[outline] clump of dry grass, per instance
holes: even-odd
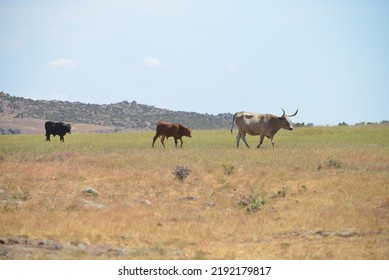
[[[224,173],[224,174],[229,175],[233,174],[235,170],[235,166],[231,164],[224,164],[222,165]]]
[[[332,158],[328,158],[323,164],[319,164],[317,168],[319,170],[320,170],[324,168],[331,168],[340,169],[342,167],[342,163],[340,159],[334,158],[330,157]]]

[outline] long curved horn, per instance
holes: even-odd
[[[289,117],[291,117],[295,116],[298,112],[298,107],[296,111],[293,115],[289,115]]]
[[[279,118],[283,118],[285,115],[285,110],[281,108],[283,112],[283,115]]]

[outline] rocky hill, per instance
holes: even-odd
[[[190,126],[194,129],[222,129],[227,128],[231,125],[232,114],[229,113],[216,115],[206,114],[201,114],[192,112],[174,111],[141,104],[134,101],[124,101],[117,103],[105,105],[91,104],[86,104],[78,102],[35,100],[12,96],[0,91],[0,128],[3,133],[25,133],[23,128],[19,124],[28,120],[45,120],[60,121],[88,125],[93,125],[98,131],[124,131],[146,129],[150,129],[154,130],[158,121],[177,122]]]

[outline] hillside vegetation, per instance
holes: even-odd
[[[110,127],[112,131],[121,131],[145,129],[154,129],[158,121],[179,122],[186,126],[190,126],[195,129],[215,129],[226,128],[231,124],[232,114],[220,114],[216,116],[208,114],[202,114],[191,112],[174,111],[170,110],[157,108],[153,106],[143,105],[136,102],[123,101],[118,103],[105,105],[91,104],[86,104],[78,102],[56,101],[35,100],[18,97],[14,97],[0,91],[0,118],[6,118],[23,119],[27,118],[57,121],[63,121],[73,123],[91,124],[101,126]]]
[[[184,148],[175,148],[171,138],[166,143],[165,150],[158,141],[155,148],[151,148],[153,131],[107,134],[68,134],[65,144],[58,141],[47,142],[39,135],[0,136],[0,257],[10,259],[327,259],[389,259],[389,125],[375,126],[331,127],[314,127],[298,128],[291,132],[282,130],[277,135],[276,147],[272,150],[270,141],[266,139],[261,149],[235,148],[235,135],[226,130],[194,131],[192,139],[184,138]],[[259,141],[258,137],[247,137],[252,147]]]

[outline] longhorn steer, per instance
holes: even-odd
[[[239,130],[236,138],[237,144],[237,148],[239,148],[239,143],[241,138],[248,148],[250,148],[246,140],[246,133],[253,136],[260,135],[260,141],[257,147],[258,149],[262,144],[265,136],[269,138],[272,142],[272,146],[274,149],[274,137],[277,132],[282,128],[288,130],[293,130],[293,127],[290,118],[296,115],[298,111],[298,108],[293,115],[285,115],[285,112],[282,108],[283,115],[280,117],[270,114],[261,114],[245,112],[238,112],[234,114],[232,122],[231,132],[232,134],[234,123],[235,123]]]

